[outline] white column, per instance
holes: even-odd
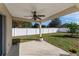
[[[42,28],[41,23],[40,21],[39,26],[39,31],[40,37],[42,37],[41,28]]]
[[[39,30],[40,40],[43,41],[42,32],[41,28],[42,28],[41,22],[39,22]]]

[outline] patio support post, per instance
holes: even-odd
[[[41,23],[40,21],[39,28],[40,26],[39,31],[40,37],[42,37],[41,28]]]
[[[42,31],[41,30],[42,26],[40,21],[39,23],[39,28],[40,40],[42,41],[43,40],[42,35]]]

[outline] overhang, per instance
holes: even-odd
[[[79,7],[78,6],[79,4],[69,3],[6,3],[5,5],[11,14],[13,18],[13,19],[18,20],[22,20],[29,21],[33,22],[34,20],[33,21],[31,17],[30,18],[28,17],[23,17],[26,16],[30,16],[32,15],[31,11],[34,10],[35,10],[39,13],[37,14],[42,14],[46,16],[44,17],[42,17],[42,21],[46,21],[47,20],[56,18],[61,16],[66,15],[73,12],[79,11]]]

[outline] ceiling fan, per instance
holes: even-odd
[[[33,20],[37,21],[38,20],[42,20],[41,17],[45,17],[45,15],[39,15],[38,16],[37,11],[32,11],[31,14],[32,12],[32,16],[24,16],[27,17],[32,17]]]

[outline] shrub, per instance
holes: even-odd
[[[13,45],[19,43],[20,41],[20,39],[18,38],[14,39],[12,39],[12,43]]]
[[[71,24],[67,24],[67,26],[69,29],[69,33],[71,33],[71,36],[74,36],[74,33],[77,33],[78,25],[75,23],[69,23]]]
[[[70,49],[69,51],[73,53],[77,53],[78,52],[74,49]]]

